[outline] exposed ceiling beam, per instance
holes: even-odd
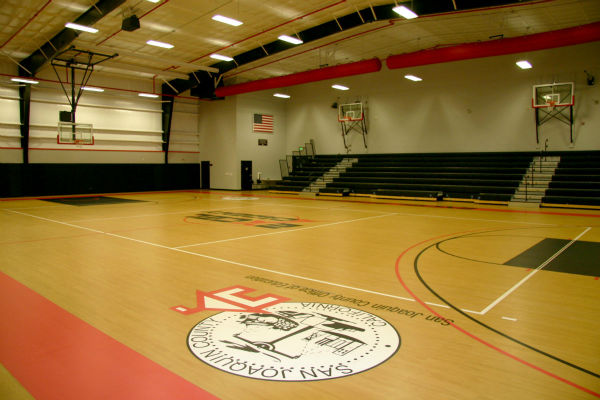
[[[79,33],[72,29],[64,28],[57,34],[33,53],[20,62],[26,70],[32,72],[27,75],[34,75],[53,55],[67,47],[78,37]],[[127,0],[98,0],[96,3],[74,21],[75,23],[88,26],[92,26],[102,18],[125,2]],[[27,74],[27,71],[22,71],[21,75]]]
[[[171,71],[165,71],[157,69],[135,65],[114,61],[108,61],[96,67],[96,71],[108,70],[120,70],[129,72],[133,72],[149,74],[168,79],[189,79],[188,74],[180,72]]]
[[[89,50],[105,52],[110,53],[116,53],[120,56],[129,57],[144,60],[155,61],[159,60],[163,60],[171,65],[194,68],[194,70],[201,70],[215,73],[220,71],[217,68],[205,66],[199,64],[189,63],[181,60],[177,60],[170,57],[166,58],[125,51],[110,47],[106,46],[84,46]]]

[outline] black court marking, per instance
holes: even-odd
[[[585,241],[577,241],[543,268],[546,271],[551,271],[568,273],[596,277],[600,274],[598,267],[600,263],[600,243]],[[503,264],[506,265],[529,268],[536,268],[541,265],[553,255],[569,243],[569,240],[549,238],[546,238],[525,251]]]
[[[83,206],[104,205],[113,204],[130,203],[145,202],[145,201],[102,196],[91,196],[89,197],[58,198],[48,199],[43,199],[41,200],[57,203],[68,205],[77,206]]]
[[[414,270],[420,282],[435,296],[441,301],[460,314],[481,326],[509,340],[535,352],[592,376],[600,379],[600,374],[591,371],[546,352],[521,341],[488,325],[466,313],[445,299],[440,295],[430,286],[429,286],[420,273],[418,262],[422,255],[428,250],[435,247],[444,242],[474,235],[481,234],[482,232],[472,233],[457,236],[436,242],[424,248],[418,253],[413,262]],[[515,229],[502,229],[504,230],[499,230],[484,232],[485,233],[514,230]],[[528,228],[516,228],[519,229],[530,229]]]

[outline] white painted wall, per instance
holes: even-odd
[[[238,99],[234,96],[221,101],[205,102],[200,103],[198,107],[199,122],[200,156],[200,161],[210,161],[212,165],[210,171],[210,181],[212,189],[226,189],[237,190],[241,189],[240,166],[240,160],[237,150],[237,117],[236,108]]]
[[[76,113],[76,122],[93,124],[94,146],[57,144],[57,127],[60,111],[70,111],[70,106],[53,70],[47,68],[36,77],[41,78],[40,84],[32,86],[30,122],[29,162],[34,163],[164,163],[164,154],[162,150],[162,112],[160,99],[150,99],[139,97],[136,92],[154,92],[155,88],[152,80],[132,77],[115,78],[95,71],[87,85],[107,88],[104,93],[84,92],[79,101]],[[199,149],[197,99],[176,98],[174,108],[169,163],[198,163]],[[7,77],[0,77],[0,162],[22,162],[22,151],[20,147],[18,87]],[[0,66],[1,73],[17,75],[16,66],[3,62]],[[76,75],[76,82],[81,83],[81,75]],[[157,92],[161,88],[157,82]],[[70,85],[66,90],[70,95]],[[60,78],[65,81],[66,74]]]
[[[298,145],[314,137],[318,154],[345,153],[336,111],[330,107],[335,102],[353,102],[360,98],[368,100],[368,151],[364,147],[360,135],[354,132],[348,138],[353,153],[473,152],[480,151],[536,151],[534,113],[531,107],[532,85],[574,80],[576,98],[574,131],[575,141],[574,150],[600,150],[600,63],[600,42],[575,46],[520,54],[432,65],[400,70],[387,70],[385,66],[381,72],[336,80],[352,89],[347,92],[340,92],[330,88],[332,82],[319,82],[287,88],[292,97],[288,103],[286,151],[296,150]],[[553,120],[540,128],[540,142],[548,141],[550,150],[569,150],[569,127]],[[535,67],[530,70],[519,70],[514,63],[523,58],[530,60]],[[586,86],[584,69],[595,74],[597,82],[595,86]],[[402,78],[409,73],[422,77],[424,81],[416,83]]]
[[[240,160],[249,160],[253,161],[252,170],[253,180],[258,179],[258,172],[261,172],[261,179],[265,180],[272,179],[281,179],[278,160],[284,158],[286,146],[286,108],[287,100],[261,94],[246,94],[237,97],[237,150]],[[274,133],[254,133],[252,129],[253,117],[254,113],[272,115],[274,119]],[[258,139],[267,139],[268,146],[258,146]]]

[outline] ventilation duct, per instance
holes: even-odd
[[[222,97],[251,92],[286,87],[313,82],[338,78],[380,71],[382,66],[381,60],[374,58],[368,60],[311,70],[294,74],[248,82],[217,88],[214,93],[218,97]]]
[[[389,56],[386,60],[386,64],[389,69],[396,69],[447,62],[526,52],[580,44],[600,40],[600,21],[586,25],[519,37],[482,42],[470,43],[447,47],[419,51],[411,53]]]

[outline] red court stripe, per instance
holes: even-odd
[[[58,399],[63,400],[100,399],[123,400],[180,399],[216,399],[216,397],[122,344],[43,297],[0,271],[0,361],[15,378],[38,400]]]
[[[428,239],[412,245],[404,250],[397,258],[395,264],[395,272],[399,282],[410,295],[412,297],[432,314],[448,322],[453,328],[486,346],[518,362],[542,373],[564,383],[591,395],[600,398],[600,393],[599,393],[575,383],[524,360],[488,342],[473,334],[465,329],[450,321],[432,308],[421,299],[414,294],[403,280],[399,268],[399,263],[406,253],[412,249],[429,241],[460,234],[466,232],[458,232],[453,234],[447,234]]]

